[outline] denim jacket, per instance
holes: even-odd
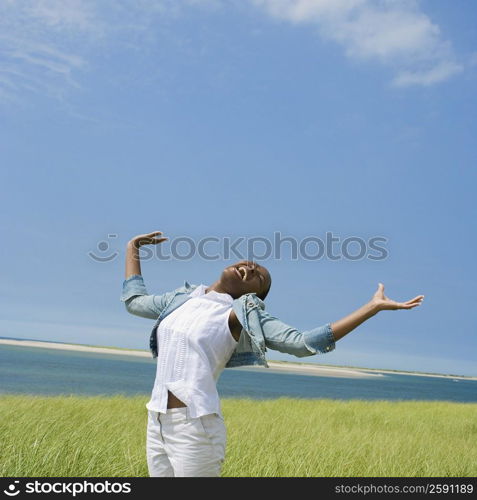
[[[239,321],[243,328],[236,348],[225,368],[247,365],[260,365],[268,367],[265,355],[267,348],[300,357],[310,356],[319,353],[326,353],[335,349],[335,342],[330,323],[307,331],[301,332],[270,315],[265,309],[264,303],[255,293],[251,293],[234,300],[232,307]],[[135,315],[156,320],[150,339],[150,347],[154,358],[157,357],[157,347],[156,332],[160,322],[170,313],[188,300],[190,293],[198,286],[190,284],[186,281],[183,286],[172,291],[159,295],[149,295],[141,275],[132,275],[123,282],[123,288],[121,299],[124,303],[128,312]]]

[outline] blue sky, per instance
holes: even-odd
[[[368,301],[381,281],[390,297],[402,301],[424,293],[425,304],[411,311],[384,311],[338,342],[335,352],[300,361],[345,365],[477,375],[475,234],[477,39],[475,2],[421,1],[324,0],[160,1],[4,1],[0,2],[0,119],[2,264],[0,336],[6,336],[147,349],[152,321],[128,315],[119,299],[123,279],[125,242],[134,235],[160,229],[170,238],[272,237],[276,231],[300,241],[309,236],[323,239],[328,231],[337,237],[386,238],[386,260],[294,259],[284,250],[281,259],[264,259],[274,279],[266,304],[272,314],[303,330],[339,319]],[[224,266],[237,259],[209,261],[196,257],[187,261],[151,259],[142,265],[150,294],[179,287],[183,281],[211,284]],[[269,359],[299,360],[269,350]],[[100,264],[91,254],[116,257]]]

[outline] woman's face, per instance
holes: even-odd
[[[220,282],[227,293],[235,299],[247,293],[255,293],[260,297],[265,295],[269,289],[271,284],[271,278],[270,274],[266,268],[254,262],[246,260],[242,260],[224,269],[220,278]]]

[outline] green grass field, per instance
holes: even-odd
[[[461,404],[442,402],[384,402],[282,399],[263,401],[243,399],[222,399],[222,406],[228,433],[227,453],[222,476],[294,477],[313,476],[412,476],[477,476],[477,404]],[[45,397],[6,395],[0,396],[0,476],[38,476],[131,477],[148,476],[145,455],[146,397]]]

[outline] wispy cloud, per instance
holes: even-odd
[[[0,68],[0,100],[16,100],[23,90],[62,99],[69,90],[80,87],[82,72],[95,69],[93,61],[98,51],[114,50],[118,45],[128,48],[136,48],[140,42],[141,48],[155,40],[155,33],[162,19],[178,17],[185,8],[218,8],[223,3],[219,0],[13,0],[0,0],[0,57],[2,61]]]
[[[94,9],[94,4],[83,0],[35,0],[37,1],[24,3],[23,13],[29,17],[44,25],[62,30],[72,30],[90,31],[96,24],[96,13]]]
[[[320,35],[325,39],[339,43],[344,49],[347,56],[355,60],[375,61],[393,68],[395,72],[394,85],[399,86],[421,85],[426,86],[441,82],[462,71],[465,67],[458,60],[452,49],[451,44],[443,38],[439,27],[431,21],[429,17],[419,10],[419,3],[415,0],[251,0],[254,5],[261,8],[271,16],[295,24],[312,24],[316,26]]]
[[[91,37],[98,38],[98,24],[90,3],[76,0],[42,0],[17,2],[8,0],[0,3],[0,52],[3,62],[0,68],[0,91],[6,97],[13,99],[19,91],[25,90],[60,97],[68,87],[80,87],[75,77],[75,72],[86,69],[88,65],[81,51],[72,47],[79,37]]]
[[[80,88],[84,72],[95,70],[94,62],[97,51],[106,51],[121,44],[126,48],[152,44],[163,20],[180,16],[184,9],[199,8],[212,10],[233,8],[234,3],[220,0],[0,0],[0,101],[16,100],[26,91],[62,99],[69,91]],[[274,18],[299,25],[307,23],[316,26],[320,35],[341,45],[348,57],[357,60],[375,61],[393,68],[395,72],[393,82],[396,86],[431,85],[444,81],[463,70],[463,65],[454,54],[450,43],[444,39],[439,28],[420,10],[417,0],[249,0],[249,4]]]

